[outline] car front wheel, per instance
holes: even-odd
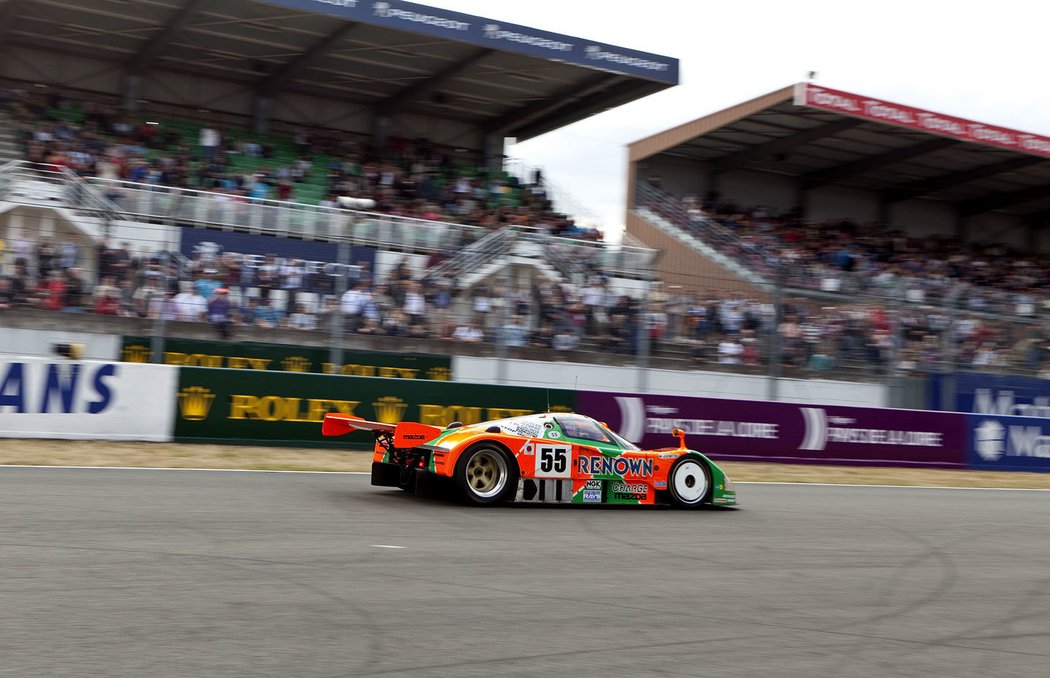
[[[674,463],[668,475],[668,486],[671,503],[675,506],[681,508],[695,508],[701,506],[707,499],[711,489],[711,475],[707,466],[701,459],[691,456],[684,456]]]

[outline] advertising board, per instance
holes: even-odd
[[[174,397],[178,368],[160,365],[133,365],[102,361],[70,361],[41,358],[12,358],[0,360],[0,437],[27,438],[170,441],[174,415]]]
[[[967,438],[970,468],[980,470],[1029,471],[1050,472],[1050,418],[1040,418],[981,414],[967,416],[968,425]]]
[[[179,370],[179,385],[176,397],[174,434],[177,441],[244,442],[250,444],[319,445],[370,447],[374,438],[369,433],[359,433],[335,440],[321,437],[321,422],[327,412],[340,412],[388,423],[409,420],[442,427],[456,420],[467,424],[547,410],[572,410],[574,393],[566,390],[492,386],[435,381],[334,376],[330,375],[184,367]]]
[[[1022,376],[966,372],[960,372],[947,377],[943,375],[934,375],[929,379],[930,391],[930,401],[934,409],[980,414],[1038,417],[1050,417],[1050,380]],[[943,388],[946,377],[952,379],[951,390],[955,397],[944,403]]]
[[[245,270],[250,272],[262,265],[266,255],[275,253],[275,260],[278,266],[293,258],[304,261],[305,275],[302,288],[308,292],[331,293],[334,288],[334,276],[338,274],[338,244],[331,242],[324,242],[186,227],[180,230],[180,253],[191,260],[200,257],[213,257],[223,254],[236,254],[241,255]],[[354,246],[349,253],[349,265],[374,270],[375,249]]]
[[[614,431],[645,448],[667,447],[676,444],[670,432],[679,427],[687,432],[687,444],[717,459],[760,460],[792,462],[948,467],[960,467],[966,464],[963,416],[952,413],[783,403],[639,394],[586,392],[578,394],[577,411],[606,422]]]
[[[327,348],[253,342],[166,338],[164,344],[164,364],[191,367],[212,367],[377,377],[447,381],[451,379],[451,358],[447,356],[343,349],[343,365],[331,364]],[[146,363],[151,359],[151,338],[144,336],[123,336],[120,358],[126,362]]]

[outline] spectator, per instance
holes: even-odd
[[[176,320],[183,322],[203,322],[208,312],[208,302],[200,293],[195,290],[193,285],[188,282],[182,282],[180,286],[180,292],[173,299]]]
[[[465,324],[458,326],[453,333],[452,338],[457,341],[467,343],[479,343],[484,339],[484,335],[482,331],[474,320],[470,320]]]
[[[229,290],[225,288],[217,288],[208,304],[208,321],[215,326],[220,338],[224,340],[229,339],[231,335],[232,317],[232,306],[229,300],[228,295]]]
[[[261,298],[253,312],[252,324],[257,327],[267,329],[272,329],[278,327],[281,321],[281,314],[279,310],[272,306],[272,301],[268,298]]]
[[[289,328],[308,331],[316,329],[317,325],[317,320],[316,316],[308,311],[305,304],[299,303],[296,307],[296,312],[290,315],[288,324]],[[370,321],[372,322],[374,326],[374,321]]]
[[[13,308],[16,304],[15,294],[11,280],[6,277],[0,277],[0,311],[4,311]]]

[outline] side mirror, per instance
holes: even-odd
[[[674,428],[671,434],[679,438],[680,449],[686,449],[685,440],[685,430],[678,428]]]

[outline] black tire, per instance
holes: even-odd
[[[516,491],[520,474],[515,459],[501,447],[493,443],[482,442],[470,448],[459,457],[454,473],[454,482],[462,498],[466,503],[476,505],[491,505],[501,503],[513,497]]]
[[[712,493],[712,479],[710,470],[705,462],[701,458],[691,455],[685,455],[675,462],[668,473],[668,496],[672,505],[678,508],[693,509],[698,508],[710,500]]]

